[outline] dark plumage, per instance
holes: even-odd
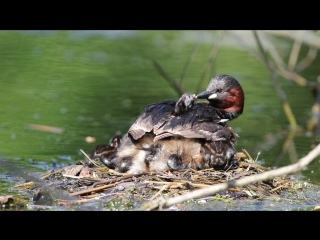
[[[236,118],[243,112],[244,104],[244,93],[238,81],[232,77],[228,75],[219,74],[212,78],[206,90],[198,95],[183,94],[178,101],[170,100],[163,101],[149,105],[145,109],[137,118],[124,137],[123,136],[122,142],[115,152],[115,156],[105,157],[102,161],[108,166],[112,167],[121,172],[136,173],[150,171],[176,170],[190,168],[198,169],[213,168],[221,168],[225,169],[231,166],[236,166],[236,151],[234,146],[237,136],[225,122]],[[209,102],[195,102],[195,98],[202,99],[207,99]],[[95,156],[105,156],[97,151]]]
[[[135,140],[139,139],[146,133],[151,132],[155,134],[154,141],[167,137],[176,135],[188,138],[203,138],[207,140],[217,141],[221,139],[219,131],[226,121],[237,118],[243,111],[244,105],[244,93],[238,81],[231,76],[219,74],[212,78],[206,90],[194,97],[200,99],[206,99],[210,102],[201,102],[193,103],[194,95],[184,94],[177,102],[173,100],[168,100],[152,104],[146,107],[144,111],[138,116],[128,132]],[[187,107],[178,107],[182,105]]]

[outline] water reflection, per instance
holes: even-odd
[[[197,41],[201,40],[197,51],[184,77],[183,87],[185,92],[194,93],[209,58],[213,42],[220,38],[215,31],[205,31],[203,36],[199,37],[200,31],[0,31],[0,60],[1,72],[0,76],[2,101],[1,106],[2,120],[0,124],[0,154],[15,168],[21,166],[28,171],[44,171],[74,163],[84,158],[79,149],[89,152],[97,145],[107,143],[113,135],[125,133],[143,107],[151,103],[166,99],[179,99],[178,95],[155,69],[150,60],[155,59],[171,77],[178,81],[181,77],[186,63]],[[292,163],[305,155],[319,142],[317,138],[306,131],[306,124],[311,115],[311,108],[313,101],[310,91],[280,77],[281,84],[301,128],[293,135],[284,152],[283,150],[290,133],[287,120],[265,65],[246,50],[237,48],[239,41],[230,34],[220,48],[213,66],[206,75],[202,89],[208,84],[210,77],[218,73],[227,73],[237,78],[243,87],[246,97],[244,113],[230,124],[240,136],[237,142],[237,150],[245,149],[266,166],[282,166]],[[319,157],[302,173],[308,181],[320,183]],[[319,60],[317,58],[304,75],[312,81],[317,76]],[[35,129],[29,126],[45,126],[63,130],[59,132]],[[292,45],[280,45],[284,55]],[[86,141],[88,136],[94,137],[95,141]]]

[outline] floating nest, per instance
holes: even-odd
[[[260,165],[244,150],[236,154],[239,162],[239,167],[235,169],[219,170],[211,169],[197,170],[191,169],[175,171],[142,173],[140,174],[132,174],[120,173],[112,169],[110,169],[98,162],[91,160],[94,166],[90,167],[81,161],[75,165],[68,166],[57,170],[36,175],[33,176],[33,180],[23,184],[16,185],[14,188],[18,188],[27,191],[33,195],[33,202],[34,206],[61,206],[74,209],[74,205],[80,208],[86,206],[84,209],[89,209],[95,206],[99,206],[97,210],[141,210],[164,209],[161,201],[188,193],[198,189],[210,187],[217,184],[238,180],[245,177],[271,170]],[[262,198],[270,196],[281,196],[284,189],[292,188],[292,183],[288,177],[276,177],[273,179],[253,183],[242,187],[235,187],[220,191],[214,194],[203,196],[196,200],[211,199],[226,201]],[[179,205],[182,210],[188,210],[188,208]]]

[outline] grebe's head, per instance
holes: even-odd
[[[207,99],[212,106],[227,113],[230,118],[230,120],[235,118],[242,114],[244,107],[244,102],[245,98],[243,90],[241,86],[237,80],[229,75],[223,74],[218,74],[212,78],[206,90],[203,92],[196,95],[196,98],[201,99]]]

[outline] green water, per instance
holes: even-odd
[[[198,50],[184,75],[183,86],[185,92],[195,93],[211,52],[213,44],[219,44],[219,32],[214,31],[43,31],[0,31],[0,92],[1,96],[0,147],[1,164],[0,169],[0,181],[5,188],[0,191],[5,193],[8,185],[8,175],[16,174],[20,171],[44,171],[75,163],[84,158],[79,149],[89,152],[97,145],[107,143],[113,135],[126,132],[143,107],[151,103],[166,99],[178,99],[179,95],[173,90],[152,64],[152,59],[156,60],[171,77],[179,82],[191,52],[199,40]],[[255,158],[260,151],[259,160],[264,166],[285,166],[306,155],[318,142],[314,135],[309,136],[305,130],[307,122],[310,117],[313,100],[310,91],[278,76],[279,81],[301,129],[295,137],[293,147],[279,157],[279,153],[286,138],[289,125],[265,65],[233,38],[232,34],[226,34],[212,67],[205,76],[201,91],[205,89],[211,76],[220,73],[229,74],[238,79],[246,94],[244,114],[230,124],[240,136],[237,142],[237,150],[245,149]],[[303,177],[312,183],[320,183],[320,158],[316,158],[303,173]],[[319,74],[319,56],[301,75],[314,82]],[[291,49],[292,41],[277,39],[276,46],[286,61]],[[60,129],[61,133],[55,133],[30,129],[29,124],[36,124],[50,126]],[[97,138],[93,144],[85,141],[88,135]],[[244,32],[250,39],[252,34]]]

